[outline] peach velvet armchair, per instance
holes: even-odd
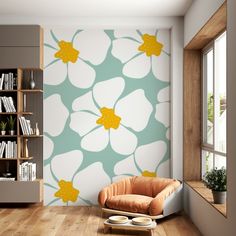
[[[182,184],[179,180],[165,178],[153,177],[133,176],[135,177],[131,177],[125,178],[106,187],[101,190],[98,196],[98,201],[104,212],[111,213],[121,214],[133,216],[144,215],[154,219],[158,219],[179,211],[182,209]]]

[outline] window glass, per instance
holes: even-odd
[[[207,60],[206,67],[207,65],[206,72],[207,70],[206,75],[207,79],[206,83],[207,91],[207,95],[206,93],[207,98],[206,103],[207,109],[206,134],[206,140],[208,144],[213,144],[213,134],[214,116],[214,105],[213,86],[213,50],[210,50],[207,54],[206,56]]]
[[[215,162],[214,160],[215,164],[215,167],[218,169],[222,168],[222,167],[226,168],[226,157],[225,156],[215,155]]]
[[[223,167],[226,168],[226,123],[227,107],[226,74],[226,32],[224,32],[207,47],[203,52],[203,57],[202,55],[203,63],[203,94],[203,109],[202,122],[203,126],[202,133],[202,140],[203,144],[202,149],[202,177],[204,177],[205,173],[215,168],[219,169]]]
[[[225,33],[215,40],[215,97],[215,148],[216,150],[221,152],[226,153],[226,33]]]
[[[213,157],[213,153],[209,152],[203,150],[202,153],[202,179],[206,173],[207,172],[213,169],[214,165]]]

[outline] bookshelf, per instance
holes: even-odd
[[[19,202],[28,203],[41,202],[43,198],[42,190],[43,188],[43,115],[43,70],[36,68],[17,68],[13,69],[0,69],[0,78],[2,74],[12,73],[16,79],[17,83],[13,89],[9,90],[4,90],[4,85],[2,90],[0,90],[0,97],[12,97],[16,112],[7,112],[2,101],[2,110],[0,113],[0,121],[8,122],[11,115],[15,120],[14,129],[15,131],[13,135],[9,135],[9,130],[7,127],[5,136],[0,133],[0,143],[9,141],[17,143],[16,155],[12,158],[7,158],[3,155],[0,159],[0,178],[6,177],[8,172],[10,178],[15,178],[15,180],[4,181],[0,181],[0,187],[1,191],[0,198],[0,202]],[[36,164],[36,179],[31,181],[30,180],[22,181],[20,177],[22,173],[19,166],[25,162],[34,163]],[[20,119],[18,119],[23,116],[25,119],[30,120],[32,134],[24,134],[21,126]],[[30,75],[33,70],[35,88],[30,90]],[[23,152],[25,140],[27,140],[28,152],[28,156],[26,157]],[[37,122],[40,134],[36,135],[33,131]]]

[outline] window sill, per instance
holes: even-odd
[[[226,217],[226,204],[214,204],[213,202],[213,198],[211,190],[206,187],[202,181],[185,181],[185,183],[201,196],[204,199],[218,211],[224,216]]]

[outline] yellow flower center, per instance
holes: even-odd
[[[96,122],[98,124],[103,125],[105,129],[111,129],[109,128],[117,129],[119,127],[121,119],[120,117],[116,115],[113,109],[109,109],[109,108],[104,107],[100,109],[100,111],[102,115]]]
[[[163,47],[163,46],[164,45],[157,41],[156,36],[147,34],[144,34],[143,36],[142,34],[143,44],[139,46],[138,50],[143,52],[147,54],[146,55],[150,57],[151,56],[153,55],[158,56],[160,55]]]
[[[142,176],[147,177],[157,177],[156,173],[154,172],[150,172],[146,170],[142,172]]]
[[[73,63],[75,63],[77,60],[79,55],[79,51],[74,48],[71,42],[67,42],[63,40],[59,42],[58,41],[58,45],[60,49],[56,52],[54,56],[57,58],[61,59],[63,62],[64,63],[68,63],[69,61]]]
[[[56,197],[61,198],[63,202],[67,202],[69,201],[76,202],[77,199],[80,192],[76,189],[73,187],[72,182],[63,180],[60,180],[58,183],[58,184],[60,188],[54,195]]]

